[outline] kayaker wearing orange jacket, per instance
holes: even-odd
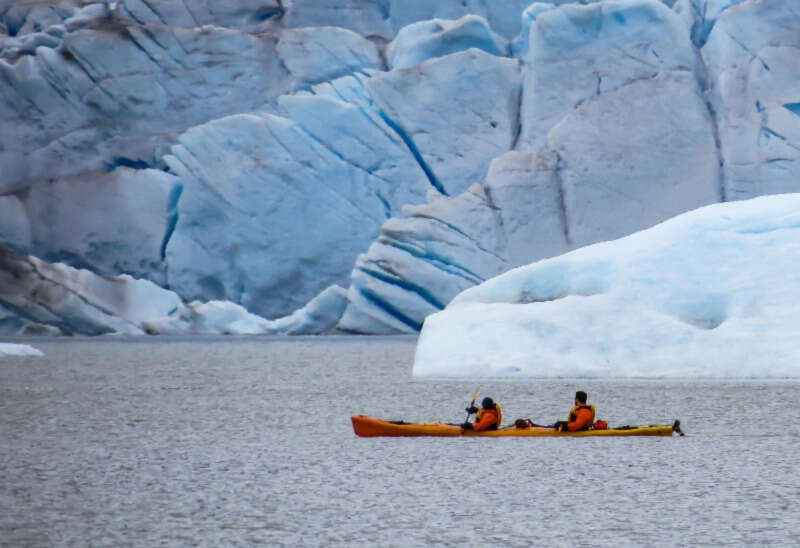
[[[466,422],[462,425],[462,429],[469,430],[481,431],[490,429],[494,430],[499,427],[501,420],[501,413],[500,406],[493,401],[491,397],[487,397],[482,400],[481,409],[477,409],[473,405],[465,410],[470,413],[476,413],[476,420],[474,423]]]
[[[594,422],[595,414],[595,406],[586,404],[588,397],[585,391],[577,391],[575,395],[574,405],[569,414],[567,421],[560,421],[555,424],[555,428],[561,431],[568,431],[573,432],[581,430],[586,430],[590,428]]]

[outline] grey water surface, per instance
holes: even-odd
[[[800,456],[800,382],[743,380],[432,380],[411,378],[416,339],[403,337],[215,338],[28,339],[22,341],[44,351],[45,357],[0,357],[0,546],[51,546],[800,546]],[[576,389],[584,389],[609,424],[663,424],[681,418],[686,437],[549,439],[525,438],[357,438],[352,431],[350,415],[363,414],[390,419],[464,421],[464,408],[478,384],[479,398],[490,395],[503,405],[504,423],[523,416],[542,423],[564,418]]]

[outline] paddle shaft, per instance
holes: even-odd
[[[474,407],[474,406],[477,396],[479,386],[473,394],[472,403],[471,401],[470,408]],[[467,414],[466,416],[465,421],[466,423],[469,419],[471,412],[467,410]]]

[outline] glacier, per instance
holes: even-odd
[[[706,206],[618,240],[602,242],[511,270],[459,294],[444,310],[426,317],[419,339],[413,367],[414,377],[524,377],[751,378],[800,378],[800,354],[794,334],[800,318],[796,303],[799,289],[793,274],[800,268],[800,194],[785,194]]]
[[[699,207],[800,190],[797,159],[800,142],[797,51],[800,8],[793,0],[619,0],[560,2],[457,0],[249,0],[226,5],[194,0],[42,1],[0,2],[0,269],[0,333],[415,333],[458,294],[512,269],[600,242],[627,236]]]

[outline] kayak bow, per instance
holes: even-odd
[[[438,422],[410,423],[399,421],[387,421],[367,416],[353,415],[351,419],[355,434],[362,437],[417,437],[421,436],[444,437],[504,437],[508,436],[527,437],[577,437],[600,436],[670,436],[675,432],[681,433],[679,420],[672,425],[628,426],[599,430],[592,429],[574,432],[559,432],[552,428],[542,427],[533,427],[519,428],[513,425],[494,430],[488,430],[477,432],[469,430],[463,431],[460,425],[454,425]]]

